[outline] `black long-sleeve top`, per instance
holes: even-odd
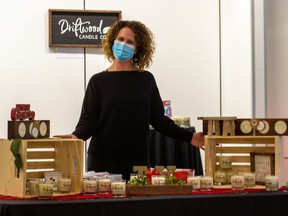
[[[163,103],[153,75],[149,72],[128,71],[112,72],[104,71],[92,76],[88,84],[82,107],[80,119],[73,134],[79,138],[86,140],[92,136],[88,151],[88,153],[107,160],[121,163],[122,162],[136,163],[139,161],[147,161],[148,153],[148,145],[149,125],[151,125],[158,131],[170,137],[180,140],[190,142],[192,138],[193,134],[179,127],[170,119],[164,115]]]

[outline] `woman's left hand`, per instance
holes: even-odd
[[[204,134],[201,132],[196,132],[198,133],[194,133],[191,141],[191,144],[197,147],[203,149],[201,150],[205,150],[204,143]]]

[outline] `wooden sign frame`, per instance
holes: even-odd
[[[275,154],[271,153],[250,153],[251,167],[251,171],[254,172],[255,172],[256,180],[256,184],[259,184],[264,185],[265,183],[265,176],[274,175],[275,173]]]
[[[49,46],[52,47],[100,47],[103,38],[112,24],[122,19],[122,11],[112,11],[90,10],[75,10],[49,9]]]

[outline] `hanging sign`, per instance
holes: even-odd
[[[96,47],[101,45],[101,41],[105,36],[109,28],[117,21],[121,19],[121,11],[110,11],[88,10],[71,10],[49,9],[49,47]]]

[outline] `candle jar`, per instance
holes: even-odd
[[[180,127],[181,125],[181,118],[176,116],[173,116],[172,118],[176,125]]]
[[[187,116],[181,118],[181,126],[185,128],[190,127],[190,117],[185,117]]]
[[[265,190],[268,191],[277,191],[278,189],[278,177],[276,176],[265,176]]]
[[[39,187],[39,180],[31,180],[29,181],[28,182],[28,193],[31,195],[38,195]]]
[[[71,191],[71,179],[69,178],[60,178],[57,180],[58,192],[63,193],[70,193]]]
[[[235,171],[227,171],[226,174],[227,184],[231,184],[231,176],[235,175],[238,173]]]
[[[227,184],[226,172],[220,171],[216,171],[214,174],[214,185],[223,185]]]
[[[53,184],[49,183],[41,182],[39,182],[39,186],[38,190],[39,188],[38,193],[39,199],[51,199],[51,198],[53,195]]]
[[[219,165],[221,170],[228,170],[232,169],[232,156],[220,156],[219,159]]]
[[[255,187],[255,181],[256,177],[255,173],[251,173],[247,172],[249,173],[244,173],[244,183],[245,187]]]
[[[231,176],[231,186],[233,190],[243,190],[244,188],[244,175],[240,174],[236,174],[236,175]]]
[[[98,194],[97,193],[97,181],[94,179],[85,179],[84,181],[83,179],[82,186],[82,191],[84,195]]]
[[[154,185],[165,185],[165,183],[166,177],[163,175],[152,175],[151,178],[151,184]]]
[[[199,191],[200,189],[200,183],[201,177],[199,176],[188,176],[187,179],[187,184],[192,185],[192,191]]]
[[[106,194],[111,192],[111,179],[107,178],[101,178],[97,179],[97,188],[98,194]]]
[[[130,176],[130,180],[136,179],[140,176],[139,175],[135,173],[131,173]]]
[[[211,191],[213,188],[213,178],[210,176],[202,176],[200,180],[200,190],[203,191]]]
[[[116,180],[111,182],[111,188],[113,197],[125,197],[126,195],[126,181],[124,180]]]

